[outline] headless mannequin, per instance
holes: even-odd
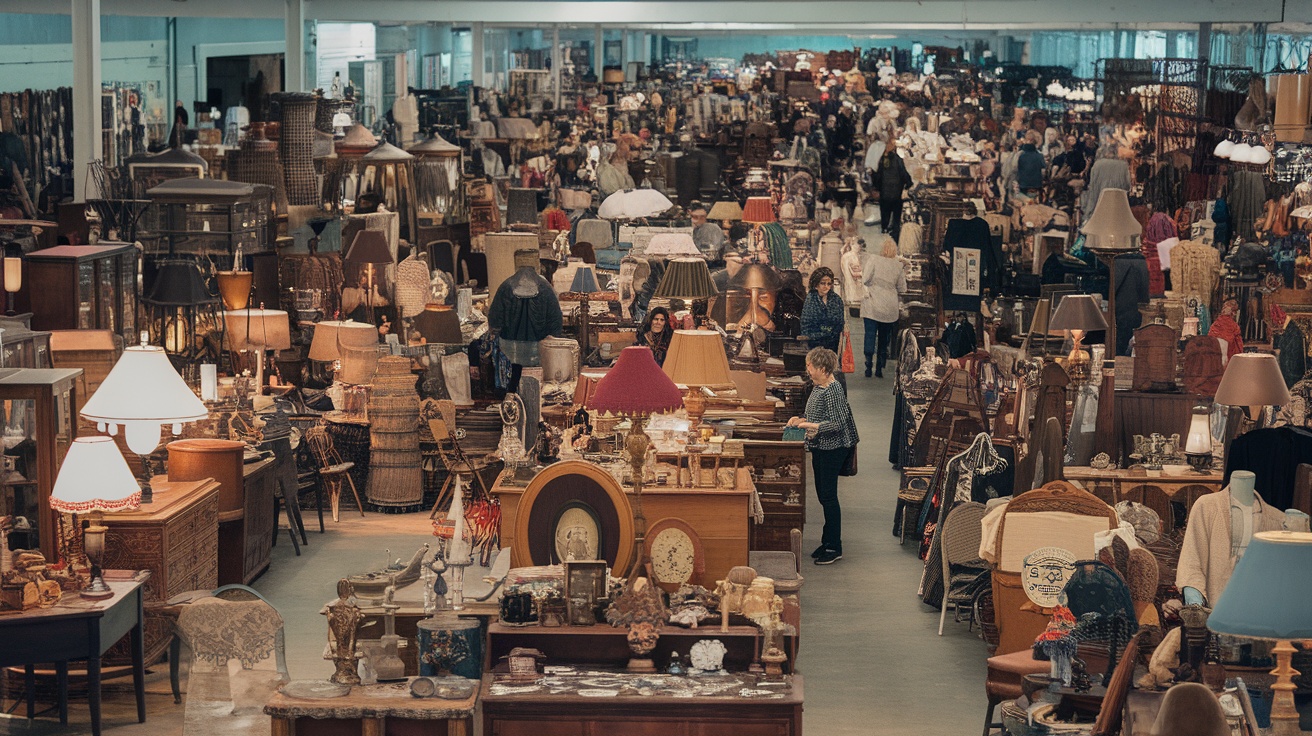
[[[1236,471],[1231,474],[1229,490],[1232,500],[1245,510],[1248,518],[1252,520],[1255,498],[1255,474],[1250,471]],[[1231,545],[1245,548],[1252,537],[1255,524],[1251,523],[1238,527],[1231,525]],[[1205,596],[1195,588],[1186,586],[1183,590],[1185,604],[1205,604]]]

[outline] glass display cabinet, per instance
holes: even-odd
[[[48,500],[53,488],[58,468],[71,442],[77,436],[76,403],[76,385],[82,369],[38,369],[0,368],[0,419],[3,423],[3,454],[0,459],[0,515],[15,515],[15,525],[8,538],[11,549],[28,549],[39,548],[49,562],[54,562],[59,548],[57,514],[50,509]]]
[[[0,317],[0,368],[51,368],[53,357],[50,347],[51,333],[47,331],[35,331],[30,328],[31,313],[9,317]]]
[[[138,250],[132,243],[102,243],[95,245],[61,246],[32,252],[25,257],[27,273],[22,287],[27,295],[26,304],[32,313],[32,327],[37,330],[102,329],[121,335],[131,345],[137,341],[137,300]]]
[[[147,190],[152,205],[146,216],[146,223],[142,228],[142,241],[148,255],[190,255],[207,258],[227,270],[238,247],[247,255],[273,251],[276,227],[273,190],[270,186],[211,179],[188,178],[167,181]]]

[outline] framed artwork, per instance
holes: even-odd
[[[573,625],[590,626],[597,623],[595,608],[597,601],[604,599],[606,595],[607,578],[605,561],[599,560],[565,561],[565,594],[567,605],[568,624]]]
[[[591,463],[574,460],[554,463],[532,479],[520,500],[515,523],[514,561],[517,566],[553,565],[575,560],[602,560],[615,569],[625,570],[631,563],[635,552],[633,514],[624,490],[607,470]]]
[[[662,588],[675,591],[682,583],[702,584],[702,577],[705,571],[704,549],[699,536],[692,526],[682,519],[669,517],[658,520],[650,526],[644,541],[645,550],[651,561],[653,575]]]

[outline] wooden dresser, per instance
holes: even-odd
[[[220,580],[222,584],[235,583],[250,584],[270,566],[274,528],[276,524],[274,500],[277,484],[277,460],[270,458],[244,465],[244,507],[241,518],[221,525],[220,542]]]
[[[743,466],[751,469],[753,480],[765,514],[764,523],[751,523],[749,549],[756,551],[791,551],[791,529],[805,530],[808,461],[804,443],[799,441],[770,441],[749,439],[745,441]]]
[[[144,631],[145,661],[149,664],[161,660],[172,635],[170,619],[150,611],[153,604],[159,604],[180,593],[193,590],[211,590],[218,586],[218,484],[211,479],[183,482],[169,482],[165,476],[156,476],[152,482],[154,502],[135,511],[106,514],[105,568],[149,570],[151,574],[145,583],[144,604],[146,608]],[[125,642],[120,642],[106,657],[106,664],[124,664],[130,660]]]

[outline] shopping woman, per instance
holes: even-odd
[[[864,324],[865,377],[871,377],[873,361],[873,376],[882,377],[891,339],[895,333],[900,313],[900,296],[906,292],[907,286],[904,264],[897,256],[897,245],[891,236],[883,235],[881,239],[880,247],[873,253],[868,254],[862,268],[865,293],[861,303],[861,314]]]
[[[811,554],[816,565],[828,565],[842,559],[841,512],[838,495],[838,479],[851,454],[857,451],[858,434],[845,392],[835,377],[838,359],[834,352],[826,348],[814,348],[807,355],[806,368],[814,387],[808,399],[803,417],[792,417],[787,423],[789,427],[800,427],[808,431],[806,443],[812,458],[812,470],[817,496],[824,513],[824,524],[820,546]]]
[[[637,336],[636,344],[650,348],[658,365],[663,365],[672,339],[673,329],[670,325],[669,311],[663,307],[656,307],[649,312]]]
[[[834,291],[835,276],[831,268],[822,266],[812,272],[809,284],[810,289],[801,313],[801,332],[808,340],[809,346],[825,348],[837,354],[840,347],[840,340],[846,324],[846,309],[843,299]],[[841,372],[835,368],[833,372],[837,374],[839,382],[845,387],[845,381]]]

